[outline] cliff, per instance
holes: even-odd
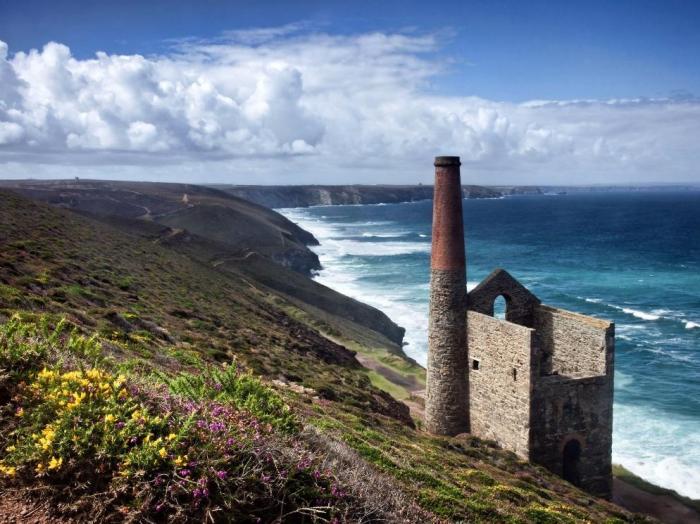
[[[215,185],[215,187],[227,193],[262,205],[271,208],[304,207],[319,205],[343,205],[393,203],[409,202],[432,199],[433,187],[420,185],[325,185],[256,186]],[[470,185],[462,187],[465,198],[496,198],[502,196],[501,192],[487,187]]]

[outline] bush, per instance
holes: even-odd
[[[160,378],[167,384],[171,392],[196,401],[204,399],[213,400],[223,403],[231,403],[240,409],[248,411],[262,421],[273,425],[276,429],[289,433],[295,432],[300,429],[300,425],[288,406],[272,389],[265,385],[258,379],[250,374],[240,373],[234,365],[225,365],[219,368],[211,366],[203,367],[198,374],[183,373],[171,378],[161,373]]]
[[[66,323],[63,319],[52,329],[46,316],[42,318],[37,322],[24,322],[19,315],[13,315],[8,322],[0,326],[0,370],[5,370],[17,376],[29,369],[36,367],[45,359],[51,348],[57,344],[66,327]]]
[[[60,363],[50,364],[45,360],[50,353],[56,363],[65,355],[95,358],[95,351],[101,347],[99,339],[66,333],[65,322],[50,330],[48,321],[25,322],[15,317],[0,329],[0,360],[3,366],[21,366],[10,378],[11,402],[0,414],[0,483],[27,484],[61,488],[54,493],[69,492],[74,507],[90,513],[90,518],[98,520],[119,509],[146,520],[222,520],[241,522],[269,522],[282,516],[292,520],[328,520],[346,513],[351,503],[329,472],[320,470],[319,460],[304,449],[300,442],[277,434],[276,426],[290,432],[298,422],[279,396],[250,375],[240,374],[232,367],[205,369],[199,376],[183,375],[167,380],[168,386],[144,388],[99,366],[80,366],[76,369],[64,369]]]

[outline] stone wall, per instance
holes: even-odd
[[[551,471],[576,484],[589,493],[604,497],[610,497],[612,486],[612,464],[611,460],[612,438],[612,380],[606,376],[575,379],[555,375],[541,378],[534,391],[532,414],[532,439],[531,460],[544,466]],[[577,467],[577,479],[566,478],[564,467],[564,449],[568,442],[574,439],[579,440],[581,452]]]
[[[468,357],[466,334],[466,276],[463,268],[456,270],[446,270],[432,269],[431,276],[429,326],[429,346],[426,388],[426,428],[432,433],[444,435],[454,435],[469,431],[469,393],[467,365]]]
[[[606,321],[542,305],[535,311],[534,318],[538,329],[536,339],[551,354],[549,370],[559,374],[538,375],[533,389],[531,459],[593,494],[609,498],[612,487],[612,474],[611,470],[614,351],[614,325]],[[574,478],[568,478],[564,466],[564,448],[572,439],[579,442],[581,450],[576,465]]]
[[[506,300],[506,312],[505,319],[510,322],[525,326],[532,327],[532,312],[540,303],[539,299],[523,286],[506,271],[500,268],[495,270],[490,274],[475,288],[469,294],[469,309],[475,311],[492,316],[494,315],[494,302],[500,295]]]
[[[473,434],[486,439],[496,440],[506,449],[513,451],[524,459],[528,459],[530,432],[530,400],[532,392],[532,375],[530,363],[532,358],[534,331],[529,328],[516,324],[496,319],[475,311],[468,311],[468,326],[470,405],[471,429]],[[478,361],[478,369],[475,369],[474,361]]]
[[[537,332],[537,343],[541,349],[540,374],[545,375],[556,374],[577,378],[605,375],[607,367],[606,338],[607,329],[611,326],[610,322],[547,306],[541,305],[533,310],[533,326]]]

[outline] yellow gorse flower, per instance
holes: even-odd
[[[63,458],[62,457],[56,458],[57,457],[52,457],[48,465],[48,469],[51,470],[56,470],[60,468],[63,462]]]
[[[166,458],[168,454],[166,449],[163,447],[161,447],[158,451],[159,456],[162,458]]]
[[[12,477],[16,475],[16,468],[12,466],[8,466],[2,465],[0,463],[0,473],[1,473],[7,476]]]
[[[42,431],[42,436],[38,440],[38,444],[41,449],[45,451],[49,450],[51,448],[56,432],[50,425],[45,427]]]

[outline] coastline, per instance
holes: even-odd
[[[615,502],[629,510],[644,513],[666,522],[700,522],[700,500],[696,500],[685,497],[672,490],[658,486],[639,477],[622,466],[616,465],[615,481],[616,489],[614,497]],[[335,288],[335,284],[328,273],[329,268],[332,275],[335,268],[329,265],[329,259],[323,264],[323,256],[321,256],[323,268],[320,273],[326,272],[324,284]],[[284,214],[292,221],[299,219],[299,215],[290,216],[286,215],[291,211],[303,211],[309,208],[286,208],[275,210]],[[361,296],[355,296],[348,288],[348,282],[341,282],[341,292],[348,294],[359,300],[366,300],[364,292]],[[319,249],[328,249],[323,240],[324,234],[317,235],[320,242]],[[323,228],[333,227],[319,219],[317,226]],[[393,315],[380,305],[373,305],[388,314],[391,319]],[[384,204],[356,204],[352,207],[367,205],[375,206]],[[300,226],[308,229],[309,223],[305,221]],[[315,207],[335,207],[335,205],[320,205]],[[403,399],[412,404],[412,399]],[[315,233],[313,225],[310,230]],[[313,278],[319,278],[318,274]]]

